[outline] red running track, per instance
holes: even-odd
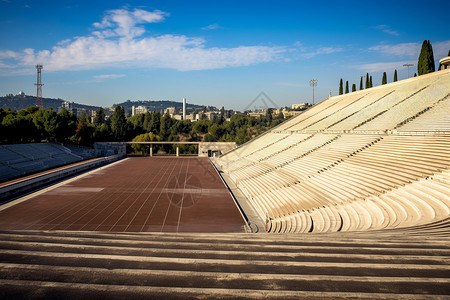
[[[244,232],[244,221],[237,207],[213,166],[207,158],[186,158],[136,157],[126,159],[118,163],[92,173],[74,181],[67,183],[0,211],[0,230],[60,230],[126,232]]]

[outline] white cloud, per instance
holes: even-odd
[[[446,40],[448,41],[439,42],[432,44],[434,56],[434,58],[438,60],[444,57],[447,57],[450,50],[450,40]]]
[[[200,28],[203,30],[215,30],[221,28],[223,28],[217,24],[211,24],[207,26]]]
[[[405,64],[414,64],[413,68],[416,67],[416,61],[397,61],[395,62],[388,62],[374,63],[366,64],[355,66],[355,68],[359,69],[365,72],[370,72],[368,73],[375,72],[386,71],[386,72],[395,70],[396,69],[398,70],[405,67],[402,66]]]
[[[420,53],[421,45],[422,44],[416,43],[400,43],[402,44],[388,45],[377,45],[369,48],[369,50],[377,52],[384,54],[405,57],[409,57],[416,56]]]
[[[418,43],[403,43],[391,45],[377,45],[369,48],[369,50],[392,56],[418,58],[421,50],[422,42]],[[437,60],[448,55],[448,51],[450,48],[450,40],[445,41],[437,42],[432,43],[434,58]]]
[[[18,74],[28,68],[30,73],[34,71],[30,66],[34,66],[38,62],[43,64],[46,71],[99,69],[105,67],[171,68],[182,71],[215,69],[219,68],[236,67],[280,60],[282,55],[287,50],[283,47],[253,46],[240,46],[232,48],[207,48],[205,39],[199,38],[193,38],[183,35],[175,35],[171,34],[156,36],[143,37],[146,28],[137,26],[137,24],[160,22],[164,20],[166,13],[159,11],[150,12],[138,9],[131,11],[124,9],[108,11],[102,21],[93,25],[97,30],[92,32],[92,35],[77,37],[59,42],[50,50],[36,50],[29,48],[22,51],[0,51],[0,63],[4,63],[3,59],[13,60]],[[0,71],[0,75],[11,75],[11,72],[4,72]]]
[[[326,47],[321,47],[317,49],[312,51],[308,51],[300,55],[303,56],[305,58],[309,59],[314,57],[318,55],[329,54],[330,54],[343,51],[343,49],[342,48]]]
[[[293,44],[294,47],[287,50],[293,53],[297,52],[299,57],[309,59],[314,57],[318,55],[323,55],[330,54],[343,51],[343,49],[339,47],[326,47],[312,48],[314,47],[304,45],[302,42],[298,41]]]
[[[379,25],[375,27],[376,29],[380,30],[385,33],[391,35],[395,36],[399,36],[400,35],[397,31],[393,30],[387,25]]]

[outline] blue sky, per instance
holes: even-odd
[[[36,76],[34,64],[43,63],[43,96],[64,99],[86,104],[107,106],[127,100],[180,100],[185,97],[192,103],[242,110],[263,90],[279,106],[312,101],[312,91],[308,80],[318,79],[315,95],[316,102],[326,98],[331,90],[332,95],[337,95],[340,77],[359,86],[360,76],[369,72],[373,77],[374,85],[380,84],[383,70],[388,73],[388,82],[392,80],[394,69],[398,69],[399,79],[407,78],[407,70],[402,64],[413,63],[410,73],[414,75],[422,41],[428,38],[432,43],[436,60],[446,55],[450,49],[450,18],[444,14],[450,10],[449,1],[401,1],[232,1],[52,1],[0,0],[0,96],[21,91],[34,96]]]

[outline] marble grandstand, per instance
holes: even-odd
[[[449,218],[450,211],[450,74],[448,69],[434,73],[327,99],[301,114],[218,159],[216,163],[233,184],[237,186],[266,225],[266,231],[279,233],[300,232],[327,232],[376,230],[421,225]]]
[[[53,230],[0,230],[0,299],[99,299],[442,299],[449,299],[450,292],[450,69],[430,74],[327,99],[266,133],[219,158],[212,160],[245,212],[255,233],[172,233],[150,232],[108,232]]]

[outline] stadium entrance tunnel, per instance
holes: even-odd
[[[175,141],[171,142],[167,141],[154,141],[150,142],[127,142],[123,144],[132,148],[134,153],[142,153],[143,156],[149,156],[151,157],[157,155],[167,155],[171,156],[192,155],[202,157],[219,157],[227,153],[236,148],[236,142],[185,142]]]

